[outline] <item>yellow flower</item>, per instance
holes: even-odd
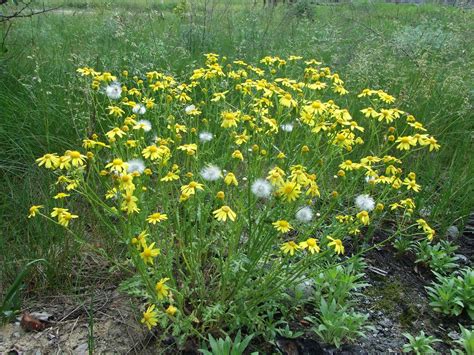
[[[329,236],[327,238],[331,240],[330,244],[329,242],[328,245],[330,247],[334,247],[334,249],[337,254],[344,254],[344,247],[341,240],[339,239],[335,239]]]
[[[224,191],[218,191],[216,195],[216,198],[222,200],[225,198],[225,194]]]
[[[197,151],[197,145],[195,144],[185,144],[180,146],[176,149],[183,151],[187,153],[187,155],[194,155]]]
[[[143,312],[143,318],[141,319],[141,323],[145,324],[148,328],[150,331],[152,327],[153,327],[157,325],[158,320],[157,318],[158,314],[156,310],[154,309],[156,305],[152,305],[147,308],[146,312]]]
[[[126,191],[132,192],[135,190],[135,186],[133,183],[133,179],[134,175],[130,174],[122,174],[119,179],[120,183],[120,188]],[[136,174],[139,174],[137,171]]]
[[[140,250],[146,246],[147,240],[146,242],[146,237],[150,235],[145,231],[142,231],[140,234],[133,238],[132,237],[131,243],[136,246],[137,250]]]
[[[277,221],[272,223],[276,230],[283,233],[286,233],[293,229],[293,228],[288,221],[284,220],[277,220]]]
[[[416,140],[411,136],[403,136],[397,138],[396,142],[400,144],[397,145],[397,149],[402,150],[409,150],[411,147],[416,145]]]
[[[142,150],[142,155],[147,159],[154,160],[159,159],[163,159],[169,156],[170,154],[170,149],[164,145],[160,145],[158,148],[156,145],[151,145]]]
[[[297,102],[292,98],[291,94],[287,93],[284,95],[280,96],[280,101],[279,99],[280,104],[286,107],[290,108],[295,107],[297,106]]]
[[[236,217],[236,213],[228,206],[224,205],[226,206],[222,206],[221,208],[214,211],[213,212],[213,213],[215,217],[218,221],[224,221],[224,223],[227,219],[228,217],[231,221],[235,221]]]
[[[179,175],[171,171],[164,176],[164,177],[159,180],[163,182],[168,182],[172,181],[177,180],[179,179]]]
[[[439,150],[440,146],[437,142],[437,140],[433,137],[428,137],[420,140],[420,145],[425,146],[429,146],[429,150],[430,152],[434,150]]]
[[[224,181],[226,185],[231,185],[238,186],[238,182],[234,174],[230,172],[225,176]]]
[[[367,211],[363,210],[356,215],[359,220],[360,220],[363,225],[369,225],[370,221],[369,215]]]
[[[163,299],[167,297],[169,293],[169,288],[166,284],[166,282],[170,280],[169,278],[163,278],[155,284],[155,289],[157,293],[157,296],[159,300]]]
[[[299,185],[295,182],[289,181],[285,181],[277,191],[277,194],[282,197],[283,200],[286,201],[290,202],[294,201],[298,198],[301,193],[301,189]]]
[[[157,212],[148,216],[147,221],[148,223],[153,224],[159,223],[159,222],[167,220],[168,218],[166,214],[162,214],[158,212]]]
[[[232,158],[238,159],[242,161],[244,160],[242,153],[238,150],[235,150],[232,154]]]
[[[54,207],[53,210],[50,215],[52,216],[50,217],[59,217],[59,215],[63,213],[68,211],[68,209],[56,207]]]
[[[266,179],[274,186],[278,186],[283,185],[284,181],[283,177],[285,176],[285,173],[281,168],[277,167],[273,168],[275,169],[270,170],[270,171]]]
[[[75,219],[80,217],[78,215],[74,215],[66,211],[64,211],[57,216],[58,218],[58,223],[63,226],[66,227],[67,227],[71,219]]]
[[[236,127],[237,127],[237,123],[239,120],[239,112],[229,112],[225,111],[227,112],[222,112],[221,115],[222,120],[221,127],[225,128]]]
[[[115,158],[110,163],[105,166],[105,168],[110,168],[110,171],[121,172],[123,171],[124,172],[127,170],[128,166],[128,164],[123,161],[123,160],[119,158]]]
[[[143,250],[140,254],[141,257],[146,264],[150,264],[153,265],[153,258],[157,257],[161,253],[160,249],[156,248],[154,248],[155,242],[151,243],[148,247],[145,241],[143,245]]]
[[[56,153],[49,153],[35,160],[38,164],[38,166],[45,166],[45,168],[50,169],[55,169],[59,164],[60,160]]]
[[[313,238],[308,238],[307,240],[299,243],[299,245],[303,250],[307,248],[311,253],[311,254],[318,253],[320,252],[320,248],[317,243],[318,241],[317,239]]]
[[[165,310],[166,314],[167,314],[172,317],[173,316],[176,314],[177,310],[177,308],[172,305],[169,305],[167,309]]]
[[[70,194],[65,193],[61,192],[57,194],[52,198],[55,199],[60,199],[70,196]]]
[[[134,213],[138,213],[140,210],[137,206],[136,202],[138,201],[138,198],[132,195],[131,191],[127,191],[126,194],[123,194],[123,200],[121,206],[121,210],[126,211],[128,215],[129,214]]]
[[[181,190],[182,194],[189,195],[187,196],[194,195],[196,191],[197,190],[204,190],[203,186],[205,186],[203,184],[193,181],[192,180],[189,184],[181,186]]]
[[[247,131],[245,129],[244,132],[242,134],[238,135],[236,133],[235,138],[235,143],[238,145],[242,145],[243,143],[247,143],[250,136],[247,135]]]
[[[40,209],[44,208],[44,206],[42,205],[34,205],[30,207],[29,211],[28,218],[31,218],[36,216],[36,213],[38,213]]]
[[[292,256],[294,255],[297,250],[301,249],[301,247],[293,241],[291,241],[283,243],[280,249],[284,254],[289,254]]]
[[[114,139],[115,139],[115,136],[117,136],[120,138],[124,136],[125,134],[125,132],[118,127],[116,127],[106,133],[106,137],[107,136],[109,140]]]
[[[421,186],[416,183],[416,180],[407,178],[405,178],[403,182],[404,185],[406,185],[408,190],[414,190],[415,192],[419,192],[421,187]]]
[[[107,108],[109,111],[109,115],[113,115],[118,117],[122,117],[122,116],[125,112],[120,107],[114,106],[108,106]]]

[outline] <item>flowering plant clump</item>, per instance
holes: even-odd
[[[144,302],[142,323],[149,327],[171,327],[175,334],[200,334],[223,327],[232,330],[245,326],[253,332],[264,330],[268,309],[279,309],[289,299],[285,291],[325,266],[337,264],[348,253],[360,253],[370,245],[375,227],[390,219],[394,236],[413,235],[432,240],[436,233],[424,219],[417,219],[414,195],[422,189],[414,172],[404,170],[404,162],[417,150],[439,150],[438,143],[415,117],[395,106],[396,98],[381,90],[365,89],[354,95],[350,94],[338,74],[314,59],[264,57],[258,67],[237,59],[232,62],[215,54],[207,54],[205,65],[194,71],[188,80],[180,82],[171,75],[156,71],[146,73],[146,77],[130,76],[126,70],[119,76],[85,67],[77,70],[88,82],[96,114],[95,133],[84,139],[82,147],[59,154],[48,153],[37,159],[38,164],[57,175],[51,212],[41,205],[31,206],[30,217],[44,216],[72,230],[79,217],[74,210],[73,195],[87,202],[100,223],[109,230],[114,239],[128,248],[128,255],[138,276],[134,285],[139,288]]]

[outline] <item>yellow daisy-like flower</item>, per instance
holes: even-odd
[[[61,192],[57,194],[52,198],[55,199],[62,199],[70,196],[70,194],[65,193]]]
[[[164,176],[164,177],[160,179],[160,181],[165,182],[169,182],[174,181],[179,179],[179,175],[171,171]]]
[[[76,167],[81,166],[83,166],[86,159],[86,156],[77,151],[71,151],[67,150],[65,154],[69,159],[72,165]]]
[[[150,305],[144,313],[143,311],[143,318],[141,319],[141,323],[145,324],[148,328],[150,331],[152,327],[153,327],[157,325],[158,319],[158,313],[155,309],[155,305]]]
[[[339,254],[344,254],[345,249],[344,248],[342,241],[339,239],[335,239],[329,236],[327,238],[332,241],[328,244],[329,247],[333,247],[336,253]]]
[[[363,210],[356,215],[359,220],[360,220],[363,225],[369,225],[370,221],[370,219],[369,215],[367,211]]]
[[[403,185],[406,185],[408,190],[412,190],[416,192],[419,192],[421,188],[421,186],[416,183],[416,180],[407,178],[405,178],[403,182]]]
[[[181,190],[182,194],[190,196],[195,194],[196,190],[204,190],[204,185],[195,181],[191,181],[189,184],[182,186],[181,185]]]
[[[284,243],[283,243],[280,249],[284,254],[289,254],[292,256],[294,255],[297,250],[301,249],[301,247],[293,241],[289,241]]]
[[[235,221],[237,215],[236,214],[230,207],[225,205],[218,209],[214,211],[213,210],[213,214],[218,221],[223,221],[224,223],[227,219],[228,217],[231,221]]]
[[[308,249],[311,254],[318,253],[320,252],[320,248],[318,244],[317,245],[318,240],[314,238],[308,238],[307,240],[299,243],[299,245],[304,251],[304,249]]]
[[[286,201],[290,202],[294,201],[298,198],[301,193],[301,189],[300,185],[295,182],[289,181],[285,181],[277,191],[277,194],[282,197],[283,200]]]
[[[235,150],[232,154],[232,158],[241,160],[242,162],[244,159],[244,158],[242,154],[239,150]]]
[[[128,166],[128,164],[121,159],[119,158],[115,158],[109,163],[104,167],[106,168],[110,168],[110,171],[120,172],[124,172],[127,170]]]
[[[272,223],[272,224],[277,231],[284,233],[286,233],[293,229],[293,228],[288,221],[284,220],[277,220],[277,221]]]
[[[38,164],[38,166],[45,166],[45,168],[50,169],[55,169],[59,164],[60,160],[56,153],[48,153],[37,159],[35,160]]]
[[[77,215],[72,214],[66,211],[64,211],[58,215],[58,223],[63,226],[66,227],[68,226],[71,219],[75,219],[80,217]]]
[[[172,305],[169,305],[167,309],[165,311],[166,314],[172,317],[176,314],[177,310],[177,308]]]
[[[231,185],[238,186],[238,182],[234,174],[230,172],[225,176],[224,181],[226,185]]]
[[[157,212],[148,216],[148,218],[146,219],[148,223],[156,225],[154,224],[167,220],[168,218],[166,214],[162,214],[162,213]]]
[[[68,211],[68,209],[56,207],[54,207],[53,210],[50,215],[52,216],[50,217],[57,217],[61,214]]]
[[[400,144],[397,145],[397,149],[402,150],[409,150],[411,147],[416,145],[416,140],[414,137],[410,136],[404,136],[396,138],[398,139],[395,141]]]
[[[109,111],[109,115],[113,115],[117,117],[122,117],[125,112],[124,111],[124,110],[119,107],[115,106],[108,106],[107,108]]]
[[[197,150],[197,144],[193,144],[195,143],[191,144],[185,144],[178,147],[177,149],[182,151],[186,152],[187,155],[192,155],[196,154]]]
[[[37,213],[38,213],[40,209],[44,208],[44,206],[42,205],[32,205],[29,210],[28,218],[30,218],[35,217]]]
[[[224,112],[220,114],[222,119],[221,127],[225,128],[236,127],[237,127],[237,123],[239,120],[239,112]]]
[[[298,106],[297,105],[297,101],[292,98],[291,94],[287,93],[286,94],[281,96],[279,100],[279,103],[284,106],[290,108]]]
[[[169,286],[166,285],[166,282],[170,280],[169,278],[163,278],[155,284],[155,289],[157,293],[157,296],[159,300],[163,299],[167,297],[169,293]]]
[[[123,194],[123,200],[121,206],[121,210],[127,212],[127,214],[138,213],[140,210],[137,205],[138,198],[135,196],[129,191],[127,191],[126,194]]]
[[[149,264],[153,265],[153,258],[157,257],[160,253],[160,249],[156,248],[154,248],[155,242],[154,242],[149,245],[148,247],[146,243],[145,242],[143,246],[143,250],[140,254],[141,257],[146,264]]]

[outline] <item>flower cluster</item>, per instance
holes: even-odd
[[[382,90],[365,89],[357,95],[351,95],[338,74],[314,59],[266,57],[257,66],[238,60],[231,62],[214,54],[207,54],[204,67],[194,70],[188,81],[182,82],[163,72],[152,71],[143,76],[130,76],[126,70],[119,76],[85,67],[77,71],[89,81],[90,89],[97,100],[103,129],[84,139],[81,149],[65,151],[62,155],[48,153],[37,159],[38,165],[54,171],[57,176],[55,205],[49,215],[65,228],[78,216],[69,212],[74,194],[81,195],[103,216],[112,219],[111,230],[122,235],[128,245],[133,262],[149,271],[140,273],[155,288],[145,287],[149,303],[141,321],[150,328],[178,316],[201,317],[199,300],[193,295],[193,287],[181,287],[209,282],[221,288],[217,293],[230,298],[242,290],[242,272],[230,272],[237,263],[248,262],[244,270],[253,278],[261,278],[261,288],[270,286],[277,269],[282,284],[320,259],[333,260],[345,253],[352,240],[365,237],[369,226],[381,222],[388,213],[404,226],[421,227],[430,241],[436,232],[423,219],[414,224],[407,223],[417,208],[411,196],[422,189],[414,172],[404,171],[404,160],[422,150],[439,150],[439,143],[413,115],[394,106],[396,98]],[[31,208],[29,217],[36,217],[44,207],[37,204]],[[351,111],[342,104],[349,100],[360,110]],[[219,282],[204,281],[214,277],[223,277]],[[184,310],[185,304],[193,304],[194,310]]]

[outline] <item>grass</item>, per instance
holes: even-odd
[[[302,7],[267,9],[252,6],[253,2],[225,1],[198,1],[181,13],[172,12],[175,2],[168,2],[162,7],[158,1],[72,1],[48,0],[46,6],[66,5],[75,8],[88,8],[92,11],[74,14],[52,13],[15,21],[6,39],[0,59],[0,106],[2,110],[0,120],[0,212],[3,235],[0,239],[1,263],[0,285],[8,285],[14,278],[18,270],[30,260],[44,258],[50,262],[30,278],[30,290],[58,287],[69,288],[77,284],[69,268],[82,249],[59,228],[36,222],[28,222],[26,216],[30,205],[46,199],[50,180],[34,166],[34,159],[48,151],[63,150],[78,142],[90,129],[90,111],[74,70],[81,66],[91,66],[98,70],[119,71],[126,68],[138,74],[154,68],[185,75],[191,70],[206,52],[216,52],[230,57],[254,61],[267,54],[281,55],[296,54],[320,58],[340,72],[350,91],[367,87],[384,89],[398,97],[401,109],[410,109],[440,141],[443,149],[428,161],[423,154],[410,163],[420,173],[419,180],[426,189],[420,194],[418,205],[432,209],[431,219],[441,235],[447,226],[454,224],[462,227],[464,218],[473,210],[472,187],[473,166],[472,159],[472,73],[469,69],[474,47],[470,29],[473,18],[470,11],[433,5],[414,6],[410,5],[354,3],[331,6],[311,6],[309,14],[301,11]],[[121,251],[106,239],[98,229],[91,237],[98,243],[102,243],[112,256]],[[135,10],[152,8],[162,11],[162,16],[157,12]],[[84,231],[90,230],[90,226],[84,224]]]

